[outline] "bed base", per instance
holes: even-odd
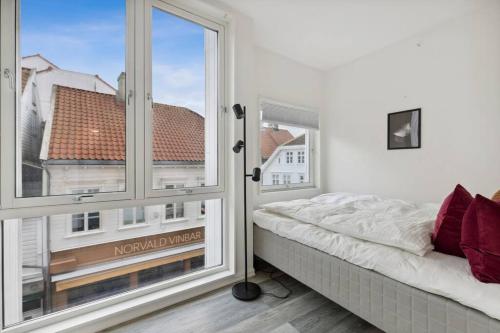
[[[460,304],[452,300],[426,292],[404,284],[375,272],[347,262],[336,257],[289,239],[280,236],[254,225],[254,254],[355,314],[386,332],[407,333],[500,333],[500,322],[478,311]]]

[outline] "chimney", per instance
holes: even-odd
[[[125,92],[126,86],[126,76],[125,72],[121,72],[118,78],[117,79],[118,84],[118,88],[116,92],[116,101],[119,102],[124,102],[126,98],[126,90]]]

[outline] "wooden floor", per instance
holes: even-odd
[[[194,332],[198,333],[207,332],[271,332],[276,333],[317,332],[354,333],[358,332],[371,333],[383,332],[368,323],[285,274],[279,275],[273,275],[293,291],[292,295],[284,300],[265,295],[252,302],[243,302],[232,298],[230,286],[189,301],[154,313],[138,319],[107,330],[104,332],[123,333]],[[282,296],[286,291],[276,282],[270,279],[268,273],[259,272],[252,280],[259,283],[264,292],[271,292]]]

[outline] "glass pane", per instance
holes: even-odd
[[[134,209],[132,208],[126,208],[124,209],[123,210],[123,225],[129,225],[134,223]]]
[[[144,207],[139,207],[137,208],[136,209],[136,223],[141,223],[145,222],[145,216]]]
[[[152,178],[153,189],[158,190],[177,188],[167,184],[182,182],[187,187],[217,186],[217,115],[218,111],[217,44],[217,33],[200,25],[153,7],[152,18],[152,93],[153,97],[152,118],[153,123],[152,154],[153,163]]]
[[[88,230],[95,230],[100,228],[100,213],[98,212],[90,212],[92,213],[88,213]]]
[[[78,232],[83,231],[85,230],[84,223],[84,215],[83,213],[81,214],[73,214],[72,217],[72,232]]]
[[[309,135],[308,131],[302,128],[288,126],[276,124],[262,123],[260,138],[261,142],[262,174],[262,185],[266,186],[273,185],[282,185],[306,183],[310,182],[309,145]]]
[[[9,244],[18,246],[4,246],[3,251],[5,267],[14,268],[3,271],[5,286],[18,285],[22,288],[7,288],[2,295],[6,310],[4,318],[6,326],[107,297],[197,271],[217,266],[222,264],[222,199],[206,200],[204,218],[199,217],[200,201],[183,203],[185,219],[166,222],[163,212],[165,205],[147,206],[146,225],[141,228],[122,228],[123,209],[106,210],[87,213],[89,226],[100,216],[101,232],[88,234],[83,237],[70,237],[73,218],[84,214],[64,214],[25,219],[3,220],[2,224],[4,241],[9,238]],[[135,216],[141,216],[143,209],[138,207]]]
[[[69,1],[47,0],[20,0],[19,27],[19,42],[20,57],[17,62],[19,74],[17,110],[16,173],[16,197],[39,197],[71,194],[75,188],[91,185],[95,190],[83,193],[113,192],[125,190],[125,124],[126,115],[125,98],[126,94],[125,79],[126,0],[75,0]]]

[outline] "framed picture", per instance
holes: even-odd
[[[413,149],[421,147],[421,108],[397,112],[388,114],[388,136],[387,141],[389,150],[396,149]]]

